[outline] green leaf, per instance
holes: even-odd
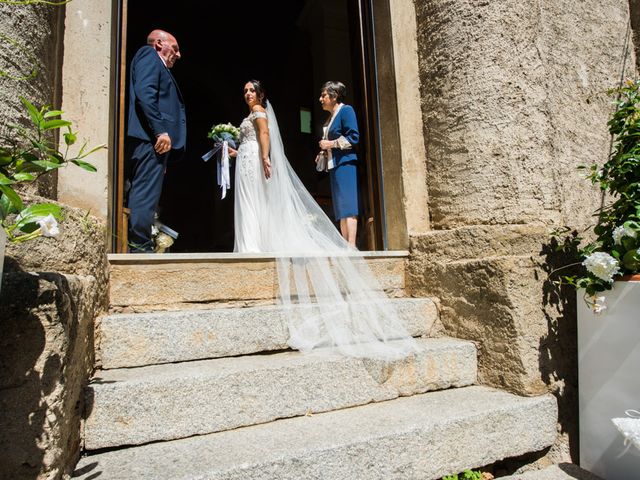
[[[31,162],[18,161],[15,167],[15,172],[32,172],[41,173],[45,171],[45,168],[37,165]]]
[[[15,181],[5,175],[6,174],[0,173],[0,185],[10,185],[15,183]]]
[[[42,125],[43,130],[49,130],[57,128],[60,128],[73,125],[72,124],[72,122],[65,120],[59,119],[55,119],[53,120],[49,120],[44,122]]]
[[[12,155],[9,150],[2,148],[0,148],[0,166],[3,166],[8,164],[12,162],[13,158]]]
[[[102,149],[106,149],[107,148],[106,144],[102,144],[92,148],[92,149],[87,152],[84,152],[84,146],[86,146],[86,143],[81,149],[77,158],[78,159],[84,158],[97,151]]]
[[[48,171],[60,168],[63,165],[49,161],[43,160],[33,161],[32,163],[38,166],[43,168],[46,171]]]
[[[64,134],[64,140],[67,146],[69,146],[73,145],[77,141],[77,137],[75,133],[74,133],[70,131],[69,132]]]
[[[23,209],[23,203],[18,194],[10,187],[6,185],[0,185],[0,191],[7,197],[9,202],[19,211]]]
[[[39,157],[31,153],[27,152],[24,152],[20,154],[20,158],[28,162],[32,163],[39,160]]]
[[[60,222],[62,219],[62,210],[61,206],[51,203],[42,203],[40,204],[34,204],[22,210],[16,219],[16,228],[24,231],[24,228],[31,224],[35,223],[51,214]]]
[[[35,149],[36,148],[37,150],[45,152],[50,150],[50,147],[45,143],[37,141],[32,139],[31,142],[31,143]]]
[[[635,249],[637,248],[636,243],[636,239],[626,236],[621,239],[622,248],[623,247],[626,251],[630,250]]]
[[[16,181],[24,182],[22,181],[31,181],[35,180],[36,177],[32,175],[29,173],[23,172],[22,172],[14,174],[13,177]]]
[[[640,268],[640,256],[637,250],[634,249],[627,252],[622,259],[622,263],[624,267],[630,270],[634,271],[638,271]]]
[[[12,213],[17,213],[18,211],[6,195],[0,195],[0,212],[3,221],[6,217],[6,216]]]
[[[65,160],[64,159],[58,152],[53,152],[49,154],[48,153],[47,157],[50,162],[58,164],[63,164]]]
[[[97,168],[93,165],[89,163],[82,160],[74,159],[70,162],[88,171],[92,172],[96,172]]]
[[[45,112],[43,116],[46,120],[46,118],[49,118],[62,115],[64,112],[60,110],[52,110]]]
[[[21,101],[28,111],[34,125],[40,127],[43,120],[43,116],[39,110],[31,103],[23,97],[19,97]]]

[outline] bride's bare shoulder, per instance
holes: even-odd
[[[252,107],[252,112],[258,112],[265,113],[266,111],[264,107],[261,105],[257,104]]]

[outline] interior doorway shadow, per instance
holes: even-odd
[[[179,43],[182,57],[172,70],[184,98],[187,114],[187,152],[183,159],[168,166],[159,211],[161,221],[180,234],[170,252],[228,252],[233,250],[233,175],[231,190],[223,200],[217,182],[215,161],[204,162],[201,157],[214,146],[206,135],[213,124],[229,122],[237,126],[248,113],[242,94],[244,83],[250,79],[261,79],[277,115],[288,159],[306,187],[330,215],[332,211],[328,175],[316,172],[313,163],[326,114],[320,109],[318,98],[321,82],[336,77],[355,86],[356,68],[350,58],[354,33],[350,17],[349,0],[284,0],[278,3],[249,0],[239,3],[185,2],[177,9],[171,0],[155,0],[153,10],[143,0],[127,0],[126,65],[145,42],[147,34],[154,28],[161,28],[175,35]],[[329,58],[327,49],[338,52]],[[311,126],[303,129],[303,111],[306,123]]]

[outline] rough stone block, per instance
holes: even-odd
[[[539,257],[546,243],[550,241],[548,228],[540,226],[487,227],[481,226],[432,233],[414,238],[412,255],[408,270],[413,295],[436,295],[442,299],[442,321],[448,335],[478,341],[481,354],[480,373],[481,382],[523,394],[533,395],[547,392],[547,385],[541,375],[545,339],[549,334],[549,313],[543,309],[545,290],[550,282],[542,266],[543,258]],[[567,352],[576,340],[566,337]]]
[[[4,274],[0,304],[0,421],[0,478],[9,479],[59,478],[73,467],[79,455],[81,403],[83,389],[93,368],[93,323],[95,308],[94,290],[97,282],[91,277],[70,276],[51,273],[37,274],[12,272]]]
[[[412,252],[407,273],[411,295],[431,295],[440,298],[442,322],[447,335],[477,342],[479,352],[479,379],[481,383],[525,395],[535,395],[550,391],[559,397],[561,429],[564,433],[565,446],[560,445],[552,452],[553,462],[565,461],[570,458],[566,441],[574,435],[577,443],[577,369],[575,295],[571,288],[560,288],[555,282],[559,275],[550,275],[554,268],[570,263],[553,249],[549,226],[539,225],[473,226],[444,231],[436,231],[412,238]],[[577,455],[575,442],[573,455]]]
[[[64,219],[60,224],[60,235],[56,238],[38,237],[27,242],[7,244],[5,255],[5,271],[22,271],[55,272],[63,274],[93,277],[96,281],[94,293],[101,311],[108,308],[108,267],[106,249],[106,231],[104,223],[84,210],[61,204]],[[25,198],[27,204],[53,201],[32,195]]]

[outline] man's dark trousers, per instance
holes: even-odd
[[[129,138],[131,154],[127,159],[130,163],[132,183],[128,194],[128,208],[130,209],[128,242],[131,253],[153,252],[154,248],[154,243],[150,235],[150,227],[154,222],[154,216],[160,199],[168,154],[159,155],[155,152],[153,144],[146,141]]]

